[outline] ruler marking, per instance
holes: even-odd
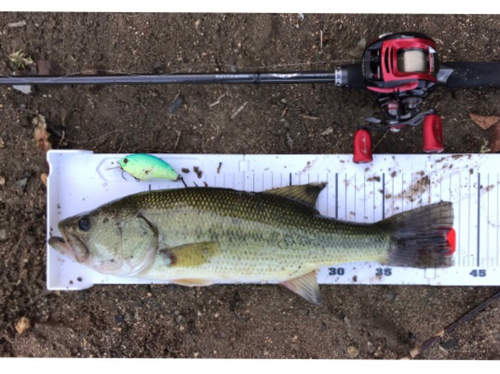
[[[459,223],[458,227],[459,229],[457,234],[458,237],[459,249],[458,266],[460,266],[461,252],[460,240],[461,226],[461,189],[462,191],[461,184],[461,174],[459,171],[459,189],[458,187],[459,195]]]
[[[442,200],[442,183],[438,184],[440,185],[440,198],[439,202],[443,201]],[[451,191],[451,183],[449,187],[450,189],[450,193]]]
[[[470,216],[471,212],[470,207],[470,195],[471,197],[470,190],[470,174],[468,177],[468,187],[469,191],[468,198],[468,233],[467,252],[467,265],[470,266]]]
[[[478,267],[480,266],[480,193],[481,189],[480,180],[480,175],[481,175],[478,171],[478,177],[477,196],[478,200],[477,207],[477,215],[478,213],[477,222],[477,255],[476,253],[477,258],[476,262]]]
[[[292,186],[292,173],[289,173],[289,186]]]
[[[385,173],[383,173],[382,183],[383,183],[382,203],[382,218],[385,219]]]
[[[394,182],[395,178],[393,177],[391,177],[392,187],[392,193],[391,197],[392,203],[392,215],[394,215],[394,206],[396,202],[395,198],[393,197],[395,197],[394,190],[394,184],[395,184]]]
[[[497,263],[497,268],[499,265],[499,255],[500,243],[499,239],[500,225],[499,215],[500,205],[500,195],[499,191],[500,187],[499,180],[499,173],[497,173],[497,183],[496,187],[497,191],[497,218],[496,222],[497,226],[497,238],[496,243],[497,251],[496,255]]]
[[[364,197],[363,204],[363,222],[367,223],[366,222],[367,217],[366,214],[366,175],[367,174],[363,173],[363,189],[364,189],[363,193]]]
[[[357,173],[355,173],[354,176],[355,176],[354,187],[354,221],[357,222],[357,213],[358,215],[357,208]]]
[[[327,187],[327,194],[326,198],[327,208],[327,215],[330,216],[330,210],[331,212],[329,200],[330,191],[329,174],[327,174],[326,179],[328,184]]]
[[[373,213],[372,220],[370,221],[374,222],[375,220],[375,214],[376,210],[375,203],[375,179],[373,179],[372,182],[373,197],[372,201]]]
[[[488,222],[490,217],[489,215],[490,199],[490,194],[488,191],[487,215],[486,223],[487,231],[487,244],[486,251],[487,251],[486,255],[487,255],[486,259],[485,263],[486,262],[485,266],[488,266],[490,261],[489,252],[489,230],[490,232],[489,226],[490,226]],[[488,173],[488,182],[487,186],[490,186],[490,173]]]
[[[411,173],[411,178],[410,185],[415,185],[413,184],[414,182],[414,173]],[[416,200],[414,199],[410,199],[411,210],[412,209],[413,211],[413,200]]]
[[[335,209],[335,218],[338,219],[338,173],[336,173],[335,176],[336,181],[335,184],[335,198],[336,202]]]
[[[405,173],[401,172],[402,185],[401,189],[402,187],[401,197],[401,207],[400,211],[402,212],[406,210],[402,207],[404,207],[404,203],[403,194],[402,192],[405,191],[404,184],[404,174]]]
[[[344,220],[348,220],[347,217],[348,217],[347,212],[347,202],[348,198],[347,191],[347,173],[345,173],[344,184],[345,193],[344,206]]]

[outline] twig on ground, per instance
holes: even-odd
[[[436,333],[435,335],[428,339],[419,347],[412,349],[407,356],[406,356],[401,359],[412,359],[428,349],[436,342],[440,341],[445,335],[450,333],[459,327],[463,324],[472,320],[480,313],[490,305],[496,301],[500,299],[500,290],[493,295],[489,298],[482,302],[473,309],[449,325],[445,328]]]

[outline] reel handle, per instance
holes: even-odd
[[[427,153],[440,153],[444,150],[443,143],[442,128],[442,124],[441,117],[436,114],[429,114],[424,118],[423,127],[423,151]]]
[[[368,163],[373,160],[372,153],[372,141],[370,133],[364,129],[358,129],[355,134],[353,148],[354,148],[353,161],[356,163]]]

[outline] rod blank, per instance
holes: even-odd
[[[115,85],[122,84],[126,85],[141,84],[266,84],[289,83],[335,83],[335,72],[291,72],[289,73],[245,73],[195,74],[182,74],[140,75],[102,75],[80,76],[0,76],[0,85]]]

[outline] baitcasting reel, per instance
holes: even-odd
[[[422,33],[403,33],[382,35],[367,46],[363,54],[362,71],[367,88],[372,94],[376,102],[380,106],[382,113],[382,119],[371,117],[365,119],[368,124],[359,126],[354,138],[354,162],[372,162],[370,130],[398,132],[406,126],[416,126],[423,122],[423,131],[424,135],[423,148],[424,152],[430,153],[443,152],[443,147],[441,119],[433,110],[421,112],[419,106],[428,95],[437,88],[439,63],[434,41]]]

